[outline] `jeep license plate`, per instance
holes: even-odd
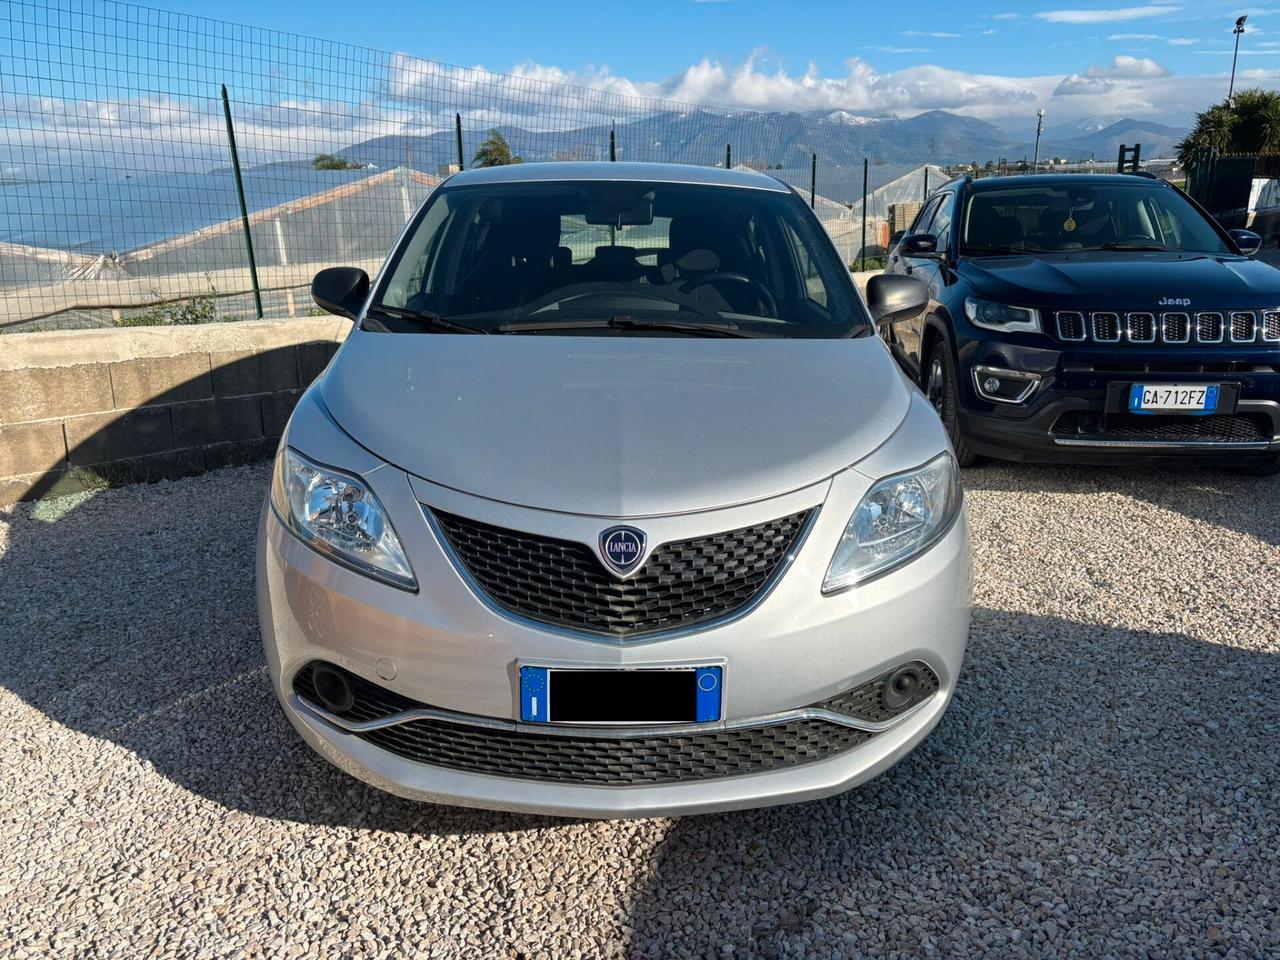
[[[1169,384],[1135,384],[1131,386],[1129,400],[1129,411],[1140,414],[1173,413],[1206,414],[1216,412],[1220,388],[1218,384]]]

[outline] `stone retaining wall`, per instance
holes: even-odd
[[[254,461],[271,456],[298,396],[323,369],[351,326],[347,320],[328,317],[183,326],[0,335],[0,504],[119,483],[180,477],[231,464]]]

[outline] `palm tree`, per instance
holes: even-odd
[[[522,163],[522,157],[514,156],[507,139],[494,127],[489,131],[487,136],[473,157],[473,166],[488,167]]]
[[[1212,147],[1222,153],[1269,153],[1280,151],[1280,93],[1255,88],[1241,91],[1230,101],[1215,105],[1197,115],[1195,129],[1178,145],[1179,157],[1184,166],[1190,163],[1197,148]]]

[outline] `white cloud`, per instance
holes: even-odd
[[[995,35],[999,32],[995,29],[987,29],[982,31],[982,35],[987,36]]]
[[[1150,4],[1143,6],[1103,9],[1068,9],[1036,12],[1035,17],[1050,22],[1072,24],[1093,24],[1115,22],[1123,22],[1152,17],[1178,12],[1181,6],[1162,4]]]
[[[1136,79],[1151,79],[1167,77],[1172,73],[1169,69],[1150,58],[1138,58],[1126,55],[1115,56],[1110,66],[1091,66],[1087,72],[1090,77],[1098,77]]]
[[[900,35],[910,37],[934,38],[943,39],[953,39],[960,38],[961,34],[945,32],[933,32],[913,30],[900,31]]]
[[[1118,33],[1107,36],[1107,40],[1112,41],[1155,41],[1165,39],[1159,35],[1146,33]]]
[[[1006,21],[1018,19],[1020,15],[1015,12],[1005,12],[1003,13],[996,14],[991,18],[998,20],[1002,20]]]

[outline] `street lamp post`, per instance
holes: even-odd
[[[1045,110],[1041,107],[1037,112],[1037,126],[1035,147],[1033,163],[1033,172],[1038,172],[1038,160],[1040,140],[1043,130]]]
[[[1228,103],[1233,99],[1234,83],[1234,79],[1239,50],[1240,37],[1245,31],[1245,23],[1247,19],[1247,15],[1242,15],[1236,21],[1233,32],[1235,36],[1235,45],[1231,75],[1229,86]]]

